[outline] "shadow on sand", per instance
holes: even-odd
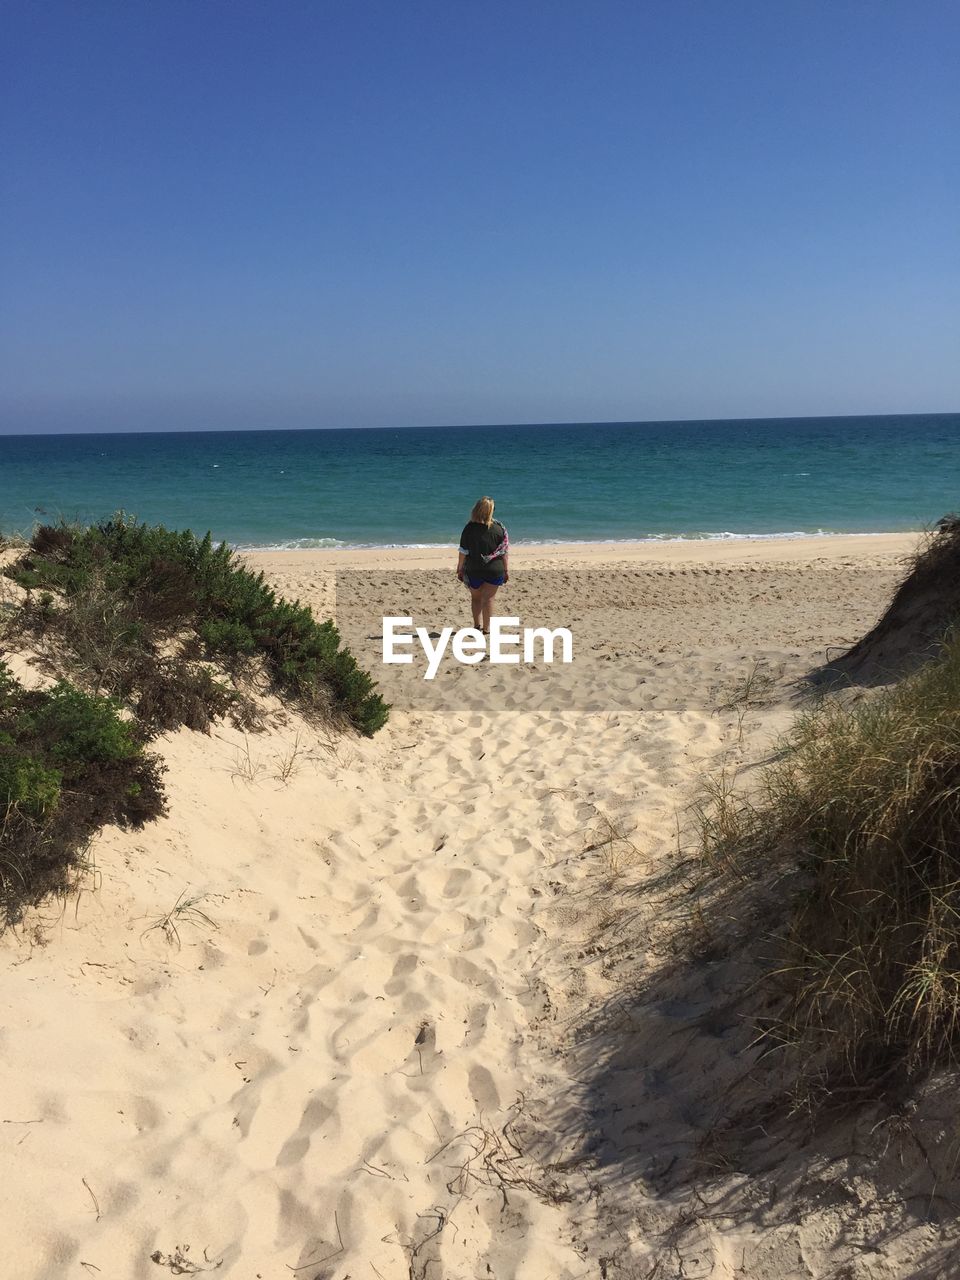
[[[781,879],[691,907],[692,897],[661,880],[639,885],[612,933],[630,937],[630,958],[617,962],[615,936],[605,953],[621,992],[571,1030],[570,1089],[537,1125],[536,1158],[573,1183],[585,1177],[613,1245],[608,1273],[611,1277],[736,1276],[759,1280],[810,1276],[844,1280],[881,1275],[943,1280],[960,1274],[960,1133],[955,1104],[955,1076],[935,1076],[907,1096],[851,1100],[815,1119],[794,1108],[790,1060],[757,1035],[781,999],[762,977],[776,949],[776,923],[791,888]],[[646,927],[649,946],[668,912],[675,913],[677,944],[652,955],[636,932]],[[711,933],[703,929],[701,912],[719,923]]]

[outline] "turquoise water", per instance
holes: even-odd
[[[656,538],[744,537],[791,533],[917,530],[960,506],[960,414],[877,417],[413,429],[33,436],[0,436],[0,530],[29,529],[35,520],[106,518],[119,508],[170,527],[189,527],[246,547],[450,544],[456,540],[475,497],[490,492],[514,542]]]

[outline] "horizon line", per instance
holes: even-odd
[[[430,424],[312,427],[263,427],[179,428],[136,430],[123,429],[56,431],[6,431],[0,425],[0,438],[31,439],[39,437],[112,436],[215,435],[250,434],[284,434],[317,432],[450,430],[455,429],[507,429],[519,427],[584,427],[719,424],[735,422],[795,422],[837,419],[848,420],[886,418],[960,417],[960,410],[924,411],[841,414],[797,414],[733,416],[717,418],[670,418],[543,421],[539,420],[490,422],[486,421]]]

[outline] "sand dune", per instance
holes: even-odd
[[[700,776],[726,758],[757,759],[793,715],[791,681],[872,626],[889,596],[912,538],[514,552],[511,586],[498,603],[528,619],[569,620],[578,643],[573,665],[516,669],[446,665],[433,683],[414,668],[379,668],[378,618],[398,606],[430,627],[466,620],[465,595],[438,554],[290,553],[256,558],[281,590],[338,616],[351,647],[381,673],[395,714],[372,742],[322,735],[278,708],[270,732],[250,737],[223,725],[209,738],[184,731],[163,738],[171,816],[139,833],[105,832],[78,897],[39,911],[3,940],[0,1141],[6,1274],[19,1277],[275,1276],[557,1280],[623,1274],[693,1275],[697,1248],[719,1275],[734,1275],[743,1233],[711,1225],[708,1240],[687,1239],[687,1270],[658,1249],[681,1192],[655,1176],[691,1124],[689,1075],[710,1071],[709,1046],[687,1061],[666,1051],[667,1040],[723,993],[664,991],[610,1099],[641,1098],[633,1178],[597,1153],[598,1120],[582,1090],[591,1044],[575,1034],[656,951],[656,895],[633,892],[669,867],[677,816]],[[802,1262],[779,1242],[746,1275],[832,1277],[845,1257],[838,1218],[825,1210]],[[765,705],[737,706],[736,690],[756,670],[767,674]]]

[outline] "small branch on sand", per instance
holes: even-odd
[[[203,1252],[204,1262],[195,1261],[189,1257],[190,1245],[176,1245],[173,1254],[165,1255],[159,1249],[149,1256],[156,1265],[168,1268],[173,1275],[197,1275],[215,1270],[222,1266],[223,1259],[214,1260],[208,1257],[206,1247]]]
[[[96,1221],[99,1222],[102,1216],[98,1200],[96,1196],[83,1176],[81,1180],[88,1192],[93,1202],[96,1213]]]

